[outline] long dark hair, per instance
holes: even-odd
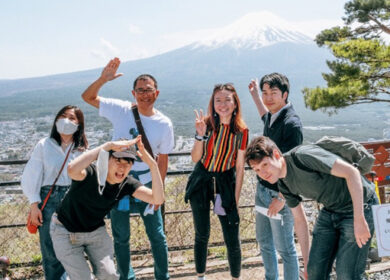
[[[234,100],[236,107],[232,115],[230,125],[231,131],[236,134],[243,131],[247,127],[242,117],[240,101],[238,97],[237,93],[232,83],[228,83],[226,84],[218,84],[214,87],[212,95],[209,102],[208,109],[208,115],[206,119],[206,124],[208,129],[215,131],[218,129],[220,122],[219,116],[216,112],[214,106],[214,98],[217,92],[225,90],[232,92]]]
[[[72,105],[66,105],[58,112],[54,120],[51,131],[50,137],[54,139],[60,146],[62,141],[60,135],[57,130],[56,123],[59,117],[63,115],[66,111],[73,108],[78,121],[78,127],[77,131],[73,134],[74,148],[72,149],[77,150],[86,150],[88,147],[88,143],[87,139],[85,135],[84,126],[84,117],[83,113],[79,107]]]

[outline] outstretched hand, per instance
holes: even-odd
[[[120,64],[120,62],[119,58],[115,57],[115,58],[110,60],[109,62],[103,70],[101,74],[101,78],[103,78],[106,82],[109,81],[113,80],[123,75],[123,73],[116,73],[118,68]]]
[[[248,86],[249,90],[249,91],[251,94],[252,95],[258,95],[259,93],[259,83],[257,77],[256,79],[252,79]]]
[[[206,132],[207,127],[205,121],[205,117],[204,117],[202,109],[200,109],[198,114],[197,110],[194,110],[196,118],[195,121],[195,126],[197,135],[202,136],[203,136],[207,133]]]

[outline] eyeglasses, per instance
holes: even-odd
[[[140,95],[147,94],[151,94],[155,92],[157,90],[153,88],[147,88],[145,89],[141,88],[137,88],[139,89],[135,89],[135,92],[138,94],[142,94]]]

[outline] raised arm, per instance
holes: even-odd
[[[98,93],[101,87],[107,82],[115,79],[123,75],[122,73],[116,73],[117,70],[120,64],[120,62],[119,58],[115,58],[111,60],[110,61],[103,70],[100,77],[87,88],[82,95],[83,100],[89,104],[97,108],[99,108],[100,103],[100,99],[98,95]]]
[[[349,192],[351,196],[353,205],[354,229],[354,233],[357,244],[360,248],[367,243],[371,236],[370,231],[368,225],[364,216],[363,203],[363,188],[362,183],[361,176],[357,168],[346,162],[342,160],[337,159],[333,165],[331,170],[331,174],[335,176],[343,178],[346,180]]]
[[[298,238],[298,242],[299,242],[304,263],[304,270],[305,278],[308,279],[307,272],[307,266],[309,259],[309,250],[310,246],[309,237],[309,230],[308,228],[306,216],[303,207],[301,203],[299,203],[297,207],[291,208],[291,209],[294,219],[294,228]]]
[[[164,194],[163,185],[163,181],[160,174],[159,167],[157,163],[154,159],[146,150],[141,140],[138,144],[139,151],[137,153],[141,160],[147,164],[151,172],[152,180],[152,190],[144,186],[139,187],[133,194],[134,197],[148,203],[152,204],[159,205],[163,204],[165,199]]]
[[[106,151],[114,150],[115,151],[119,151],[130,146],[135,144],[140,138],[135,138],[137,139],[122,141],[106,142],[106,143],[94,149],[88,151],[79,156],[69,163],[67,169],[69,177],[74,180],[78,181],[82,181],[86,176],[86,169],[92,162],[96,160],[101,149],[103,149]]]
[[[194,110],[196,117],[195,122],[196,134],[200,137],[201,137],[205,136],[207,127],[205,121],[204,115],[202,110],[199,111],[199,115],[196,110]],[[204,141],[199,140],[195,140],[194,145],[191,152],[192,161],[194,162],[198,162],[201,158],[203,153],[203,149]]]
[[[252,79],[248,86],[249,90],[249,91],[256,106],[259,113],[260,117],[263,117],[269,111],[266,106],[265,106],[261,97],[260,98],[259,89],[259,85],[257,77],[256,79]]]

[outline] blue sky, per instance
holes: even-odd
[[[284,19],[295,23],[308,34],[314,35],[323,29],[341,23],[341,18],[344,14],[344,0],[201,0],[194,1],[176,0],[146,0],[142,1],[126,0],[63,0],[12,0],[0,2],[0,79],[10,79],[40,76],[82,70],[104,66],[110,57],[119,56],[122,61],[132,60],[150,56],[180,47],[198,39],[210,29],[222,27],[251,12],[266,10]]]

